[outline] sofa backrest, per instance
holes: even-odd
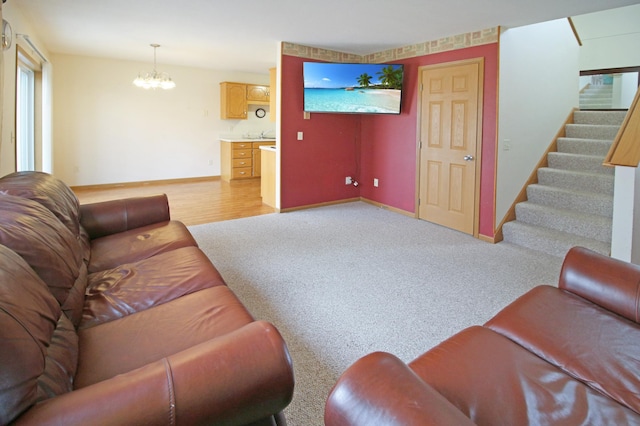
[[[76,374],[78,355],[78,339],[74,328],[69,319],[62,312],[59,304],[50,292],[47,286],[20,256],[6,247],[0,245],[0,340],[2,344],[0,351],[0,424],[8,424],[32,405],[42,400],[71,391],[73,378]]]
[[[640,323],[640,266],[598,254],[590,250],[580,247],[574,247],[566,255],[560,275],[558,288],[572,292],[636,323]]]
[[[29,199],[0,193],[0,242],[20,255],[47,285],[51,293],[76,326],[81,318],[87,279],[87,268],[82,255],[83,250],[72,232],[57,219],[52,212],[39,203]]]
[[[62,181],[50,174],[34,171],[27,171],[13,173],[0,178],[0,193],[17,196],[30,199],[38,202],[49,210],[77,237],[80,233],[79,218],[80,210],[79,201],[71,189]]]

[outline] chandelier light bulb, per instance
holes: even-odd
[[[143,75],[139,73],[137,77],[132,83],[136,86],[145,89],[153,89],[160,88],[164,90],[173,89],[176,85],[168,74],[164,72],[157,72],[156,67],[156,49],[161,46],[158,44],[151,44],[150,46],[154,48],[154,54],[153,71],[146,73]]]

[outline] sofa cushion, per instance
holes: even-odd
[[[177,221],[166,221],[98,238],[91,240],[91,258],[89,266],[90,273],[111,269],[123,264],[136,262],[153,256],[179,248],[192,246],[197,247],[197,243],[184,224]]]
[[[83,313],[83,317],[80,328],[87,328],[125,316],[175,299],[195,291],[219,285],[225,285],[225,282],[211,262],[198,247],[184,247],[136,262],[122,265],[116,268],[94,273],[89,276]]]
[[[18,196],[36,201],[41,204],[53,213],[75,236],[79,236],[79,202],[76,196],[73,192],[64,182],[49,174],[41,172],[30,171],[13,173],[0,178],[0,192],[6,194]]]
[[[419,376],[479,425],[538,425],[561,424],[571,425],[586,424],[639,424],[640,415],[566,373],[493,330],[475,325],[451,337],[408,364]]]
[[[47,286],[26,263],[21,257],[4,246],[0,246],[0,340],[2,344],[0,351],[0,424],[7,424],[30,406],[41,400],[70,391],[77,366],[78,342],[74,327],[62,312],[60,306],[49,291]]]
[[[8,247],[23,257],[31,267],[49,287],[50,291],[74,323],[78,324],[82,314],[82,297],[86,284],[86,276],[81,248],[77,240],[67,228],[46,208],[37,202],[26,198],[2,194],[0,198],[0,243]],[[75,297],[69,298],[70,293]]]
[[[81,388],[92,384],[135,369],[237,329],[253,321],[252,317],[230,289],[225,286],[217,286],[186,295],[170,302],[96,326],[79,330],[80,348],[79,364],[74,387]]]
[[[542,358],[564,370],[570,375],[585,383],[640,414],[640,328],[636,323],[603,308],[569,292],[548,286],[539,286],[530,291],[505,308],[485,325],[502,334]]]

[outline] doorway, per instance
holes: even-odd
[[[482,131],[483,57],[468,60],[421,67],[419,71],[420,75],[419,113],[418,176],[417,194],[418,198],[418,218],[478,237],[478,214]]]

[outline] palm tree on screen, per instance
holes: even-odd
[[[402,69],[399,67],[394,69],[393,65],[388,65],[378,72],[380,82],[388,88],[393,89],[401,89],[402,81]]]
[[[364,73],[360,75],[357,80],[359,85],[362,87],[369,87],[371,83],[371,79],[374,78],[366,73]]]

